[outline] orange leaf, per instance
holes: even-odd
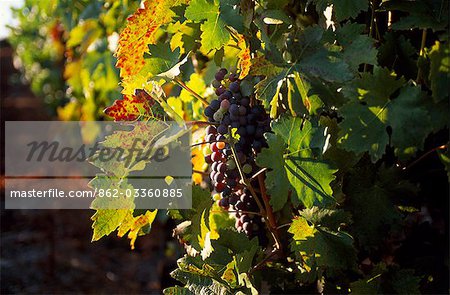
[[[161,26],[170,22],[175,14],[170,8],[186,3],[189,0],[153,0],[144,2],[144,8],[140,8],[131,16],[128,19],[127,25],[120,35],[118,46],[116,53],[118,60],[116,66],[121,69],[120,74],[121,77],[127,77],[137,75],[143,67],[145,63],[144,57],[144,53],[148,52],[148,44],[156,44],[156,33]]]
[[[237,46],[241,49],[238,55],[238,67],[240,71],[239,79],[243,79],[246,75],[247,76],[250,70],[251,64],[251,60],[250,49],[243,35],[239,34],[237,34],[238,41]]]
[[[136,120],[139,116],[143,115],[148,117],[152,117],[161,118],[160,111],[160,106],[156,104],[156,100],[143,90],[137,89],[135,95],[124,95],[122,100],[116,100],[113,105],[105,109],[105,114],[111,117],[116,121],[131,121]]]

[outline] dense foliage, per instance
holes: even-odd
[[[174,233],[187,252],[172,275],[180,284],[165,290],[165,294],[306,293],[444,293],[448,291],[448,182],[449,178],[448,129],[449,89],[448,1],[438,0],[335,1],[243,0],[157,0],[145,2],[128,20],[120,35],[116,52],[123,96],[104,111],[115,120],[163,120],[188,121],[193,127],[193,208],[189,210],[170,210],[166,213],[178,222]],[[98,209],[93,217],[94,241],[117,230],[120,237],[128,234],[133,248],[137,236],[149,233],[157,211],[135,211],[131,201],[128,209],[112,210]],[[111,32],[107,23],[100,17],[77,24],[81,33],[63,23],[74,36],[70,42],[83,61],[104,59],[94,67],[111,63],[109,54],[100,44],[93,52],[80,45],[92,28],[94,37],[100,29],[105,39]],[[131,185],[115,178],[124,179],[138,166],[123,167],[119,164],[102,167],[106,174],[97,176],[91,183],[92,187],[126,189]],[[91,76],[75,75],[66,82],[82,84],[93,76],[106,80],[91,92],[104,91],[100,97],[110,100],[116,80],[107,78],[110,69],[88,71]],[[124,143],[111,138],[106,140],[107,145],[117,147]],[[264,138],[255,135],[259,126]],[[120,15],[126,14],[124,7],[119,7]],[[247,113],[257,115],[259,119],[249,118]],[[85,89],[83,99],[90,98]],[[266,119],[271,126],[263,127]]]

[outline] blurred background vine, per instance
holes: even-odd
[[[119,1],[105,0],[98,1],[78,0],[74,1],[64,0],[48,0],[38,1],[26,0],[21,8],[13,8],[13,15],[19,22],[17,26],[10,27],[11,33],[8,39],[16,53],[14,63],[23,73],[22,79],[29,83],[34,94],[43,98],[51,115],[56,116],[61,120],[97,120],[103,118],[103,109],[120,96],[119,77],[119,71],[115,67],[116,59],[113,54],[117,45],[118,33],[128,17],[139,5],[138,1],[123,0]]]

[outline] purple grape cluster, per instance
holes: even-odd
[[[215,124],[207,127],[205,141],[209,143],[204,149],[205,160],[210,166],[210,177],[213,188],[213,198],[221,207],[230,211],[236,218],[236,228],[240,231],[245,232],[249,237],[258,236],[262,244],[267,239],[263,227],[263,220],[260,216],[248,212],[258,212],[259,210],[254,198],[247,188],[242,184],[240,175],[237,165],[237,160],[240,165],[245,176],[249,178],[257,172],[258,168],[254,160],[256,155],[264,147],[268,146],[263,134],[270,131],[270,119],[263,106],[252,103],[251,98],[242,94],[240,87],[240,81],[237,74],[228,74],[227,69],[219,69],[212,84],[218,97],[210,102],[204,113],[210,122]],[[234,144],[237,159],[235,159],[229,142],[232,131],[240,137]],[[256,182],[254,187],[258,187]]]

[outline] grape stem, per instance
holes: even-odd
[[[290,226],[292,223],[286,223],[288,224],[284,224],[277,227],[278,230],[282,228]]]
[[[262,198],[264,203],[265,208],[267,215],[268,222],[271,229],[271,231],[274,236],[275,241],[277,245],[276,245],[278,250],[282,251],[282,246],[280,242],[278,241],[280,240],[275,217],[271,206],[267,195],[264,180],[264,175],[260,173],[258,176],[258,181]]]
[[[419,55],[421,58],[424,54],[424,50],[426,45],[427,32],[427,29],[423,29],[422,34],[421,43],[420,52],[419,50]],[[418,67],[417,75],[416,79],[416,83],[419,84],[421,76],[421,67]]]
[[[242,170],[241,164],[237,156],[233,139],[229,129],[229,134],[230,138],[229,143],[233,156],[241,178],[241,181],[249,190],[256,202],[261,214],[267,222],[269,230],[274,240],[276,249],[279,250],[281,249],[281,245],[279,241],[279,237],[277,232],[275,232],[273,227],[271,223],[275,221],[270,218],[273,218],[273,211],[271,217],[268,217],[266,210],[261,202],[258,197],[251,183],[245,176]],[[270,204],[269,206],[271,211]]]
[[[262,260],[253,267],[250,271],[250,273],[251,273],[259,269],[267,262],[276,254],[280,251],[277,249],[273,249],[271,253],[269,254]]]
[[[195,173],[201,174],[204,175],[210,175],[208,173],[193,169],[192,172]]]
[[[447,144],[446,144],[434,148],[430,150],[417,159],[411,163],[406,167],[403,167],[403,170],[408,170],[422,160],[427,157],[434,152],[440,150],[446,149],[448,148]]]
[[[189,125],[219,125],[219,123],[204,121],[186,121],[186,124]]]
[[[257,177],[262,173],[264,173],[267,169],[268,168],[263,168],[260,170],[251,177],[250,180],[253,180]]]
[[[262,216],[261,213],[257,212],[248,211],[242,210],[229,210],[225,212],[230,213],[239,213],[250,214]],[[222,213],[225,211],[216,210],[212,210],[209,212],[214,213]]]
[[[211,141],[196,143],[191,145],[191,147],[199,146],[200,145],[213,143],[220,142],[226,142],[224,143],[228,142],[224,140],[217,140],[215,141]]]
[[[209,103],[197,93],[186,85],[184,82],[176,78],[174,78],[173,81],[178,85],[190,93],[195,97],[201,101],[206,107],[207,105],[208,107]]]

